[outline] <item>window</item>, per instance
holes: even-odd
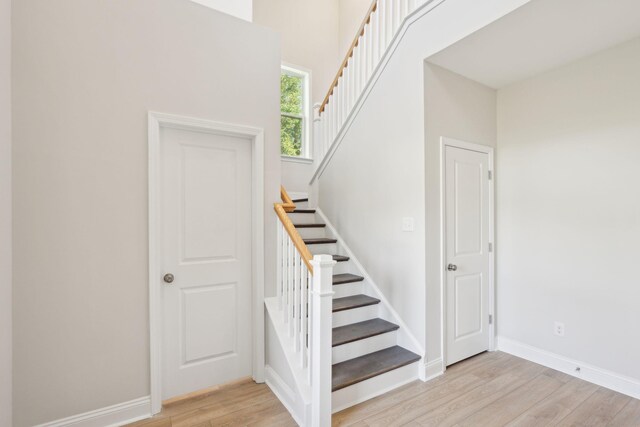
[[[309,73],[290,66],[282,66],[281,79],[281,155],[286,158],[310,159],[309,95]]]

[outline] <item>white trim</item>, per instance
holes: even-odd
[[[326,228],[329,229],[334,238],[337,239],[340,246],[349,258],[349,262],[352,262],[354,267],[358,270],[359,274],[365,278],[365,282],[370,288],[375,297],[380,299],[380,306],[387,310],[391,318],[386,320],[392,321],[400,326],[398,332],[399,344],[405,344],[409,350],[414,352],[420,355],[424,358],[425,351],[416,338],[411,334],[410,330],[397,312],[393,308],[385,296],[380,290],[371,277],[345,242],[345,241],[321,209],[317,206],[316,211],[322,222],[326,224]],[[407,342],[402,342],[402,338],[406,338]]]
[[[342,126],[317,168],[309,183],[310,186],[321,176],[338,148],[369,95],[391,59],[401,41],[412,24],[434,9],[446,0],[428,0],[405,18],[401,26],[394,36],[387,49],[379,61],[364,89],[357,99]]]
[[[429,381],[443,375],[446,369],[442,358],[439,358],[432,361],[425,363],[421,363],[420,368],[419,375],[420,379],[424,382]]]
[[[499,350],[572,376],[615,391],[640,400],[640,379],[633,378],[604,369],[576,360],[572,359],[535,347],[513,340],[500,336],[497,338],[497,345]],[[577,367],[581,368],[579,372],[575,371]]]
[[[89,427],[105,427],[120,426],[151,417],[151,403],[150,396],[140,398],[107,407],[42,424],[37,425],[36,427],[62,427],[66,426]]]
[[[441,269],[440,285],[441,293],[441,357],[445,370],[447,365],[446,330],[447,325],[446,298],[446,214],[445,203],[446,181],[445,147],[451,147],[483,153],[488,155],[488,167],[492,174],[489,186],[489,230],[488,243],[493,244],[493,249],[489,254],[489,314],[493,317],[493,322],[489,327],[489,351],[494,351],[496,347],[495,338],[496,325],[495,304],[495,179],[494,147],[462,141],[446,137],[440,137],[440,221],[441,257],[440,261]]]
[[[253,311],[254,315],[253,336],[253,379],[257,382],[264,382],[265,349],[264,324],[264,133],[262,129],[253,127],[223,123],[208,120],[154,112],[148,112],[149,194],[149,300],[150,322],[150,369],[151,413],[155,414],[161,412],[162,398],[162,366],[161,362],[162,350],[162,295],[160,291],[161,264],[160,251],[160,155],[160,127],[188,130],[204,131],[215,134],[249,137],[252,141],[252,213]]]
[[[268,365],[265,365],[265,381],[267,385],[287,410],[298,425],[305,425],[302,421],[304,418],[304,409],[301,415],[296,405],[296,395],[286,383],[278,374],[275,370]]]
[[[281,161],[286,162],[296,163],[309,164],[313,164],[314,160],[312,158],[300,157],[281,155]]]

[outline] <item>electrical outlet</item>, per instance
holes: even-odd
[[[415,229],[415,225],[414,218],[410,217],[405,217],[403,218],[402,219],[402,231],[407,232],[413,232]]]
[[[564,323],[556,321],[555,323],[554,321],[554,334],[558,336],[563,337],[565,334],[565,327]]]

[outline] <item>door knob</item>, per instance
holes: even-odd
[[[170,274],[165,274],[163,278],[164,282],[168,283],[166,284],[171,284],[174,280],[175,279],[174,275],[169,273]]]
[[[447,269],[449,271],[457,271],[457,266],[453,264],[448,264]]]

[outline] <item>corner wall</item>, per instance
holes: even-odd
[[[11,0],[0,0],[0,279],[0,334],[0,427],[12,427],[12,202],[11,179],[11,151],[12,147],[11,126]]]
[[[636,268],[640,254],[640,166],[640,38],[501,90],[498,94],[497,208],[498,324],[500,337],[507,339],[630,377],[640,383],[640,341],[638,337],[640,289]],[[554,321],[566,323],[565,337],[554,336]]]
[[[280,168],[279,143],[279,94],[280,54],[277,36],[273,32],[184,0],[120,0],[98,1],[74,0],[19,0],[13,4],[14,136],[13,170],[14,212],[14,427],[26,427],[149,396],[147,111],[151,110],[265,128],[265,240],[266,296],[275,295],[276,220],[271,204],[279,198]]]
[[[425,147],[426,191],[426,314],[427,358],[430,362],[442,356],[442,309],[441,305],[443,264],[441,264],[442,255],[441,223],[442,219],[441,192],[441,136],[488,146],[495,147],[497,138],[496,121],[496,109],[497,95],[495,90],[435,65],[425,63],[424,72],[426,149]]]

